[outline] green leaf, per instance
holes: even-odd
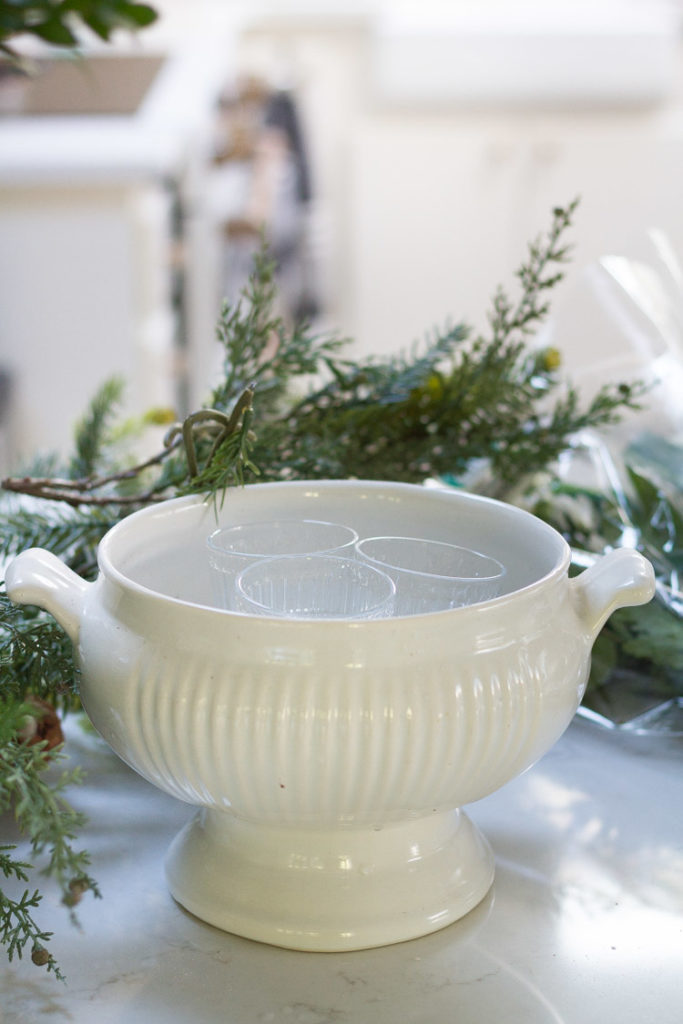
[[[76,45],[78,41],[77,37],[67,24],[61,21],[57,18],[53,17],[42,22],[36,23],[25,29],[46,42],[59,46],[71,47]]]
[[[32,34],[55,46],[73,49],[78,45],[77,29],[83,25],[88,27],[104,40],[109,40],[115,29],[141,30],[155,22],[158,16],[156,10],[146,3],[137,3],[129,0],[39,0],[0,0],[0,45],[4,45],[8,39],[21,34]]]
[[[120,16],[132,27],[141,28],[146,27],[154,23],[158,17],[157,11],[152,6],[141,3],[124,3],[119,3]]]
[[[617,631],[622,652],[631,658],[650,662],[654,665],[660,665],[671,675],[681,674],[681,693],[683,693],[683,621],[659,602],[655,601],[636,609],[621,609],[613,615],[613,628]]]

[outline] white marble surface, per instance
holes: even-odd
[[[463,920],[428,937],[385,948],[342,954],[310,954],[281,950],[222,933],[187,914],[167,895],[163,858],[172,836],[194,811],[155,790],[123,765],[98,738],[85,734],[73,723],[69,729],[70,755],[87,769],[87,782],[71,792],[72,803],[90,817],[81,839],[91,855],[104,900],[85,898],[79,910],[81,930],[73,929],[48,883],[39,922],[56,933],[51,947],[68,979],[64,985],[26,961],[0,962],[0,1021],[4,1024],[95,1024],[266,1024],[337,1024],[350,1021],[377,1024],[487,1024],[492,1021],[507,1024],[645,1024],[679,1024],[683,1013],[683,803],[682,746],[657,747],[641,739],[628,742],[577,719],[554,749],[528,773],[468,810],[492,843],[497,863],[496,882],[485,902]],[[0,819],[1,841],[13,841],[12,822]]]

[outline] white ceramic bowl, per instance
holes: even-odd
[[[111,530],[100,544],[98,581],[86,584],[49,553],[35,549],[22,553],[7,567],[6,586],[12,601],[44,606],[64,627],[74,643],[84,706],[93,723],[120,756],[150,782],[201,810],[175,840],[167,857],[167,875],[173,896],[194,914],[228,931],[287,947],[312,950],[354,949],[395,942],[438,929],[465,914],[484,897],[493,880],[493,858],[487,842],[459,808],[494,791],[536,761],[562,734],[577,709],[587,680],[592,642],[608,615],[620,605],[645,603],[654,595],[652,567],[635,551],[617,550],[573,581],[568,578],[569,548],[557,532],[521,509],[458,491],[378,482],[320,481],[267,484],[232,490],[218,506],[193,498],[172,500],[133,514]],[[507,593],[477,605],[416,616],[357,621],[307,621],[244,615],[213,608],[205,537],[218,526],[276,516],[346,522],[363,535],[417,535],[471,547],[505,564]]]

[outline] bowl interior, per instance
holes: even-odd
[[[361,538],[387,534],[422,537],[467,547],[499,560],[506,569],[503,593],[512,593],[536,583],[561,566],[568,558],[568,548],[562,537],[548,525],[516,507],[456,490],[431,489],[416,485],[375,482],[344,481],[296,482],[251,485],[228,491],[221,505],[194,498],[176,499],[135,513],[116,526],[100,544],[100,564],[104,573],[167,597],[204,606],[214,605],[206,538],[219,526],[283,518],[307,518],[344,523],[353,527]]]

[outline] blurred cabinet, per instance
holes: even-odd
[[[653,226],[664,230],[679,253],[683,255],[683,208],[679,202],[680,174],[683,163],[683,124],[675,114],[652,111],[619,112],[475,114],[454,110],[439,113],[391,112],[376,109],[362,116],[350,142],[348,265],[351,278],[349,312],[352,333],[365,351],[386,352],[410,345],[435,326],[461,318],[484,329],[491,298],[499,283],[514,292],[514,271],[526,255],[528,243],[549,226],[553,207],[582,198],[568,240],[573,246],[566,279],[552,302],[567,296],[584,268],[604,254],[629,250]],[[596,338],[576,337],[577,353],[596,344]]]
[[[683,99],[680,86],[680,46],[676,15],[659,4],[629,5],[615,17],[584,7],[537,4],[508,15],[496,5],[472,5],[478,49],[453,30],[461,4],[393,12],[385,4],[378,19],[338,8],[326,19],[263,17],[241,35],[241,66],[289,77],[301,94],[311,151],[316,202],[328,226],[320,262],[329,321],[366,353],[389,353],[405,348],[445,321],[464,319],[483,329],[491,298],[499,283],[514,291],[514,272],[526,255],[528,242],[549,226],[552,208],[582,197],[569,240],[574,245],[565,281],[553,297],[553,310],[573,301],[573,287],[587,266],[605,253],[625,251],[654,226],[664,229],[678,252],[683,255],[683,208],[678,199],[683,161]],[[378,41],[402,44],[389,82],[378,61]],[[596,342],[589,329],[572,334],[577,359]],[[431,22],[450,25],[450,49],[436,32],[428,33]],[[552,45],[547,44],[539,26],[544,24]]]
[[[139,414],[156,405],[173,406],[181,416],[206,397],[209,370],[215,360],[215,322],[219,304],[219,229],[206,197],[215,138],[217,104],[226,80],[234,73],[234,44],[243,19],[231,6],[202,2],[188,10],[166,11],[158,24],[133,42],[123,37],[117,45],[89,48],[86,62],[51,61],[14,109],[6,109],[0,120],[0,369],[11,373],[12,389],[6,428],[15,457],[68,448],[72,426],[104,379],[115,374],[126,380],[125,414]]]
[[[126,382],[126,411],[137,414],[154,405],[175,406],[177,399],[176,341],[177,319],[173,290],[174,237],[171,194],[159,184],[138,184],[81,187],[58,186],[4,187],[0,193],[0,365],[12,375],[10,431],[13,453],[21,459],[41,450],[67,450],[73,423],[81,415],[99,385],[109,376],[121,376]]]

